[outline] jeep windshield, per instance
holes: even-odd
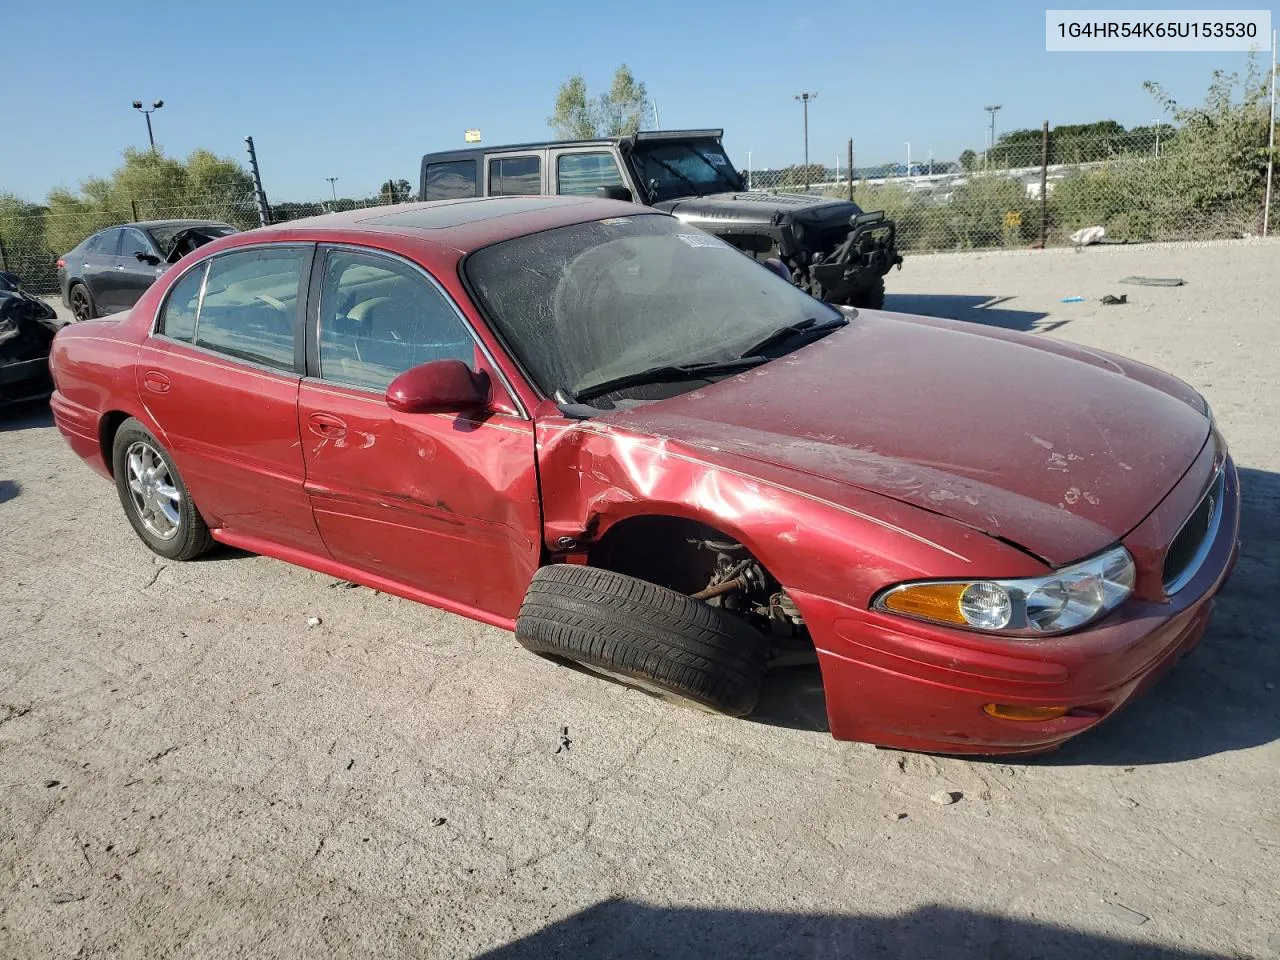
[[[742,189],[742,183],[719,142],[713,139],[694,140],[639,140],[631,151],[631,159],[639,179],[652,203],[679,198]]]
[[[815,299],[728,244],[665,215],[648,213],[562,227],[497,243],[471,254],[464,264],[465,273],[491,323],[544,395],[583,401],[616,392],[636,398],[655,396],[640,389],[651,384],[682,384],[662,390],[666,396],[792,351],[846,323],[843,314]]]

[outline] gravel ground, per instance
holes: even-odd
[[[911,258],[890,280],[889,307],[1034,330],[1132,355],[1181,375],[1209,396],[1240,464],[1246,500],[1243,557],[1202,647],[1147,698],[1055,755],[1030,762],[980,762],[912,755],[830,740],[811,671],[776,678],[757,721],[734,721],[683,711],[525,655],[508,633],[262,558],[227,551],[185,566],[158,561],[132,535],[110,486],[73,458],[39,406],[0,415],[0,957],[353,956],[1039,957],[1146,956],[1280,957],[1279,653],[1267,611],[1280,570],[1280,244],[1235,244]],[[1157,289],[1116,283],[1129,274],[1185,277],[1186,287]],[[1124,307],[1097,304],[1105,293],[1130,295]],[[947,806],[929,799],[943,790],[963,795]]]

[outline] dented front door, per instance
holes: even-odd
[[[540,556],[532,424],[508,415],[405,414],[392,410],[381,397],[333,384],[303,380],[298,407],[306,467],[306,486],[324,542],[336,560],[428,593],[443,606],[504,619],[514,618]]]
[[[419,265],[392,255],[345,247],[323,247],[312,278],[307,325],[307,373],[299,388],[298,413],[306,474],[305,485],[322,538],[336,560],[408,588],[430,602],[494,622],[512,621],[540,557],[539,512],[532,426],[496,381],[492,409],[478,414],[411,414],[392,410],[385,401],[385,388],[396,375],[423,362],[451,358],[488,371],[488,359],[465,319],[442,287]]]

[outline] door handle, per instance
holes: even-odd
[[[115,269],[120,271],[124,271],[125,268],[124,265],[116,265]]]
[[[345,422],[333,415],[317,412],[310,415],[308,419],[309,430],[316,435],[328,439],[340,438],[346,435],[348,429]]]
[[[143,377],[143,384],[149,391],[160,394],[168,393],[171,388],[171,381],[166,375],[158,371],[147,371]]]

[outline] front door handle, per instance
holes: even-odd
[[[337,439],[345,436],[348,430],[346,423],[337,417],[329,414],[316,412],[310,415],[308,419],[308,427],[313,434],[328,439]]]
[[[143,383],[146,388],[153,393],[162,394],[169,392],[171,388],[171,381],[166,375],[158,371],[151,370],[146,372],[143,377]]]

